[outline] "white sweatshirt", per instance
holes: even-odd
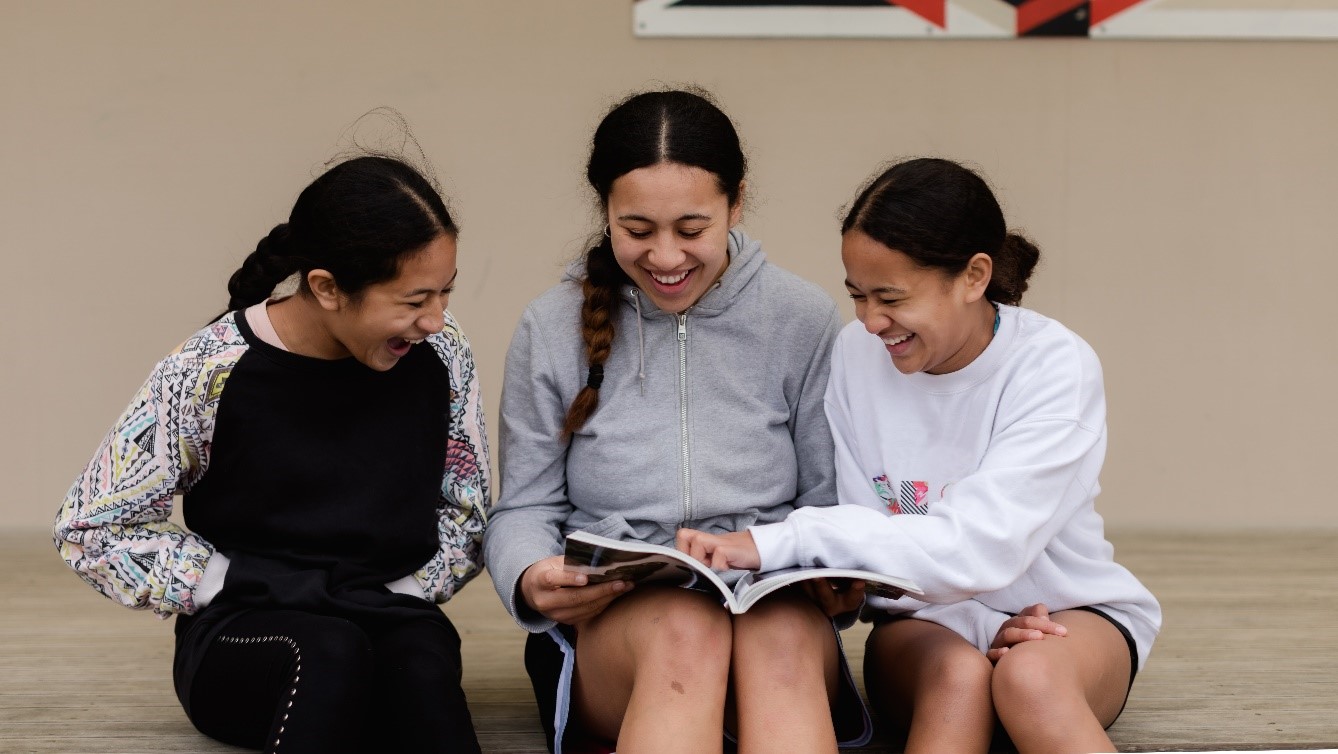
[[[825,405],[835,442],[839,506],[797,509],[782,523],[750,527],[765,571],[804,564],[859,568],[913,578],[925,592],[925,601],[870,598],[870,607],[942,623],[985,651],[1004,620],[1029,605],[1043,601],[1052,612],[1080,606],[1097,607],[1128,628],[1137,645],[1141,669],[1161,624],[1160,604],[1131,573],[1115,562],[1094,504],[1106,446],[1105,400],[1100,363],[1089,345],[1061,324],[1033,311],[1001,305],[999,330],[985,351],[966,368],[944,375],[898,373],[880,339],[854,321],[843,329],[835,345]]]

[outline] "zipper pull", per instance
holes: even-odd
[[[686,326],[686,314],[680,314],[678,317],[678,326],[677,330],[678,338],[680,342],[686,341],[687,337]]]

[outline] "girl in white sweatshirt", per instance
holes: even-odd
[[[866,680],[871,700],[907,737],[907,751],[987,751],[997,720],[1020,751],[1114,751],[1105,729],[1119,716],[1136,672],[1144,664],[1161,623],[1160,605],[1129,571],[1115,563],[1094,504],[1106,445],[1105,402],[1100,363],[1086,342],[1054,320],[1017,306],[1040,252],[1025,238],[1007,231],[998,203],[980,176],[947,160],[917,159],[895,165],[866,185],[843,221],[842,257],[857,317],[837,338],[825,404],[835,443],[839,507],[797,509],[784,521],[729,534],[682,533],[679,546],[716,567],[775,569],[798,565],[853,566],[916,579],[926,600],[868,598],[875,625],[866,652]]]

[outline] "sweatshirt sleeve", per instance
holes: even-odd
[[[1092,499],[1105,448],[1104,401],[1098,395],[1089,395],[1085,412],[1074,407],[1076,386],[1061,379],[1023,387],[1019,418],[996,431],[978,469],[949,487],[942,498],[924,515],[887,515],[869,497],[874,495],[859,467],[858,438],[851,432],[851,410],[840,387],[844,379],[836,358],[826,404],[835,440],[839,499],[844,504],[822,509],[798,509],[781,523],[752,528],[765,570],[804,564],[859,568],[914,578],[925,592],[925,602],[952,603],[1004,588],[1022,576],[1072,514]]]
[[[830,308],[827,314],[827,323],[807,364],[799,398],[793,413],[791,424],[798,467],[797,496],[794,503],[796,508],[806,506],[829,506],[836,503],[836,478],[832,464],[833,450],[833,439],[824,409],[824,393],[828,383],[833,345],[841,326],[836,305],[828,300]]]
[[[221,390],[227,372],[201,370],[197,361],[175,354],[161,362],[102,441],[88,465],[71,486],[59,510],[54,527],[54,539],[61,556],[81,578],[110,599],[132,608],[151,609],[160,617],[196,612],[206,600],[196,594],[215,549],[201,538],[168,521],[175,496],[204,474],[213,424],[208,416]]]
[[[443,338],[432,341],[449,370],[451,419],[437,524],[439,548],[430,561],[414,575],[426,597],[437,603],[445,602],[481,569],[483,561],[482,545],[491,501],[489,451],[478,374],[469,342],[450,313],[446,311]]]
[[[501,489],[484,544],[488,566],[498,593],[509,612],[525,630],[538,633],[556,624],[526,607],[518,590],[518,581],[529,565],[563,552],[563,537],[559,526],[573,511],[566,492],[566,460],[568,444],[560,435],[567,406],[559,392],[547,350],[547,343],[532,307],[524,312],[507,354],[502,397],[500,447]]]

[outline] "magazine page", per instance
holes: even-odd
[[[907,594],[922,595],[922,592],[913,580],[861,570],[813,567],[797,567],[766,572],[748,574],[736,583],[734,591],[739,613],[743,612],[768,594],[785,587],[805,580],[818,578],[860,580],[866,582],[866,595],[896,599]]]
[[[625,542],[578,531],[569,535],[566,540],[565,563],[567,568],[586,574],[591,585],[614,580],[624,580],[636,583],[658,583],[706,591],[729,597],[731,593],[722,580],[708,568],[685,554],[673,549],[642,542]]]

